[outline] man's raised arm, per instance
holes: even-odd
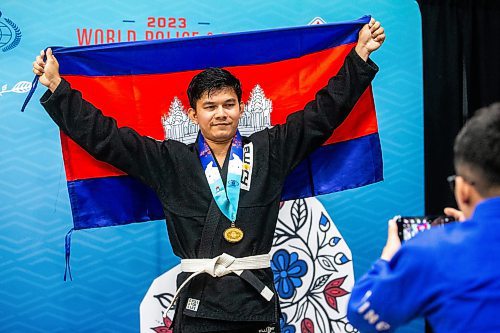
[[[380,23],[373,19],[359,31],[357,44],[347,56],[342,67],[336,75],[330,79],[327,85],[316,93],[315,99],[308,103],[302,112],[296,112],[289,115],[285,124],[274,129],[283,157],[282,166],[285,170],[291,170],[313,151],[320,146],[331,136],[333,132],[347,117],[361,96],[367,89],[378,70],[377,66],[369,58],[370,54],[380,48],[385,39],[385,32]]]
[[[46,54],[48,60],[44,61],[45,52],[41,51],[33,63],[33,72],[39,76],[39,82],[49,89],[42,97],[40,101],[50,116],[63,132],[95,158],[108,163],[116,167],[130,175],[138,178],[151,187],[156,188],[159,175],[156,170],[169,167],[165,164],[169,162],[166,156],[167,145],[148,137],[142,136],[130,127],[118,127],[115,119],[103,115],[101,111],[85,100],[79,91],[72,89],[69,83],[59,75],[59,63],[49,47]]]

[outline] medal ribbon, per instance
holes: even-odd
[[[239,131],[237,131],[232,141],[231,146],[228,168],[228,172],[226,186],[224,186],[219,169],[210,148],[201,133],[198,140],[199,156],[205,175],[210,187],[211,192],[217,205],[221,211],[231,222],[235,222],[236,218],[240,193],[242,169],[242,159],[243,155],[242,140]]]

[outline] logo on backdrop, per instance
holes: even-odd
[[[319,17],[316,17],[312,19],[308,24],[308,25],[312,25],[325,24],[326,22],[323,18]]]
[[[4,52],[10,51],[19,45],[22,35],[20,28],[11,20],[8,18],[2,17],[2,13],[0,10],[0,49]]]
[[[272,101],[266,97],[263,89],[257,84],[252,90],[248,101],[245,105],[245,111],[240,119],[238,128],[242,136],[248,136],[255,132],[259,131],[265,128],[271,127],[271,119],[270,115],[272,111]],[[180,141],[186,144],[193,143],[196,139],[198,131],[198,126],[191,121],[187,115],[187,110],[178,97],[174,97],[167,114],[162,116],[161,121],[164,129],[165,139],[171,139]]]

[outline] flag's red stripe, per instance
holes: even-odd
[[[104,114],[114,117],[120,126],[128,126],[136,129],[139,133],[159,139],[164,139],[164,131],[160,120],[162,115],[168,112],[171,103],[175,96],[181,100],[185,108],[189,107],[185,91],[191,79],[198,71],[188,71],[179,73],[146,75],[93,77],[73,76],[65,76],[75,89],[82,91],[84,97],[102,110]],[[306,103],[314,98],[314,93],[325,85],[330,77],[336,74],[340,68],[346,55],[354,45],[348,44],[302,57],[268,64],[232,67],[228,69],[242,81],[244,93],[242,101],[247,102],[251,91],[257,83],[262,87],[267,98],[272,99],[273,109],[271,116],[272,124],[284,123],[288,114],[303,108]],[[105,163],[97,161],[65,135],[61,134],[62,145],[65,162],[67,180],[73,180],[121,175],[121,171]],[[348,118],[335,132],[326,144],[349,140],[377,132],[377,125],[371,89],[367,89]]]

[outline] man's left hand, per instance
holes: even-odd
[[[398,235],[398,229],[396,221],[400,216],[396,216],[390,220],[389,219],[388,226],[388,235],[386,244],[381,255],[381,259],[388,261],[390,261],[394,255],[401,247],[401,242]]]
[[[385,40],[386,37],[384,29],[381,25],[379,21],[377,21],[373,18],[371,18],[370,22],[364,26],[360,31],[358,37],[358,41],[355,49],[358,54],[363,60],[367,61],[370,54],[381,46]]]

